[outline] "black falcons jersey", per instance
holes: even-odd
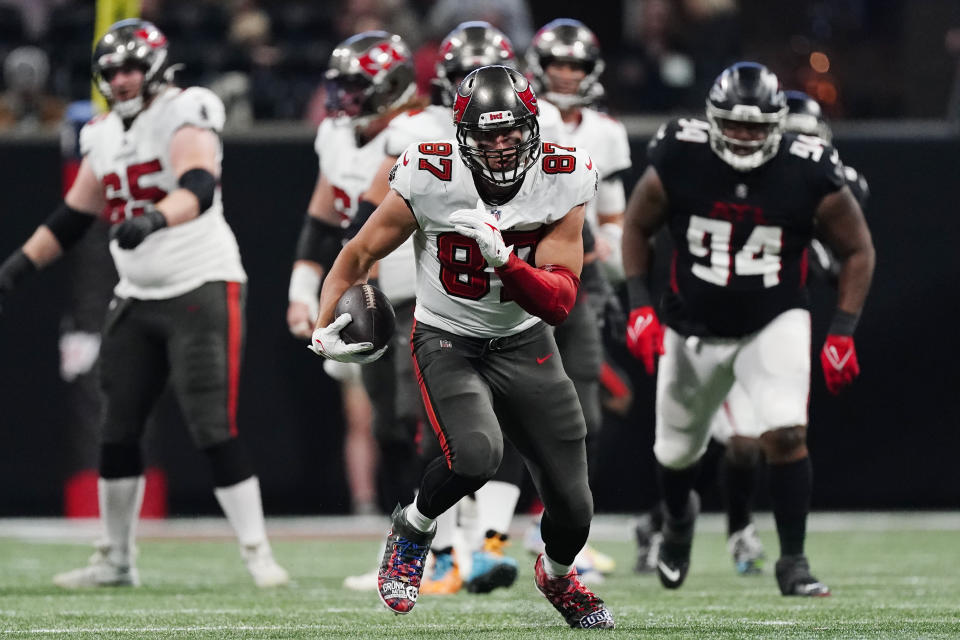
[[[672,261],[670,289],[663,304],[665,322],[680,334],[737,338],[757,331],[782,312],[806,305],[807,247],[814,234],[814,214],[823,197],[844,187],[843,167],[835,150],[818,138],[785,133],[775,156],[756,169],[745,172],[734,170],[710,149],[708,122],[694,119],[677,119],[662,127],[649,145],[648,156],[666,190],[668,205],[668,226],[675,248]]]

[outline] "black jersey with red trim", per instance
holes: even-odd
[[[807,247],[814,233],[814,214],[823,197],[844,187],[843,167],[835,150],[818,138],[785,133],[775,156],[758,168],[744,172],[733,169],[710,149],[708,122],[681,117],[663,126],[651,142],[648,152],[651,165],[656,169],[667,195],[667,223],[675,248],[672,260],[670,288],[663,302],[664,322],[683,335],[740,337],[757,331],[787,309],[806,306]]]

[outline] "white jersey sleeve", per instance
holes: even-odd
[[[208,89],[201,87],[191,87],[182,91],[172,99],[164,103],[162,112],[158,114],[156,135],[161,138],[170,139],[181,127],[190,126],[210,130],[219,135],[222,131],[225,123],[225,111],[224,106],[220,98]]]

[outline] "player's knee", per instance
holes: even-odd
[[[503,455],[503,440],[478,430],[464,435],[457,444],[454,454],[453,470],[456,474],[469,479],[486,480],[493,478],[500,466]]]
[[[779,463],[786,462],[803,457],[806,453],[806,427],[798,425],[771,430],[761,435],[761,442],[768,461],[772,463]]]
[[[99,474],[102,478],[111,479],[138,476],[143,474],[142,454],[139,442],[126,442],[124,443],[103,443],[101,447],[99,469]]]
[[[728,463],[736,467],[752,467],[756,466],[761,462],[763,454],[762,448],[759,440],[754,438],[749,438],[734,436],[729,439],[724,456]]]
[[[221,443],[208,447],[203,450],[207,457],[211,466],[215,487],[228,487],[247,479],[253,475],[253,470],[248,458],[235,437]]]
[[[672,470],[681,470],[689,467],[698,461],[703,452],[691,448],[682,442],[667,442],[663,440],[658,440],[654,446],[654,452],[656,460],[663,466]]]

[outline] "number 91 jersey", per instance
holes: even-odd
[[[475,241],[456,232],[448,218],[455,210],[477,209],[480,198],[471,173],[457,155],[457,142],[451,141],[413,143],[403,151],[390,173],[390,186],[404,198],[414,214],[419,227],[414,236],[417,273],[415,318],[421,323],[459,335],[477,337],[495,337],[515,334],[537,324],[541,319],[529,314],[509,298],[493,268],[487,265]],[[598,175],[590,157],[583,151],[546,142],[536,165],[528,171],[517,194],[504,205],[482,205],[491,221],[499,225],[504,241],[522,259],[533,265],[537,245],[550,224],[562,219],[572,208],[590,200],[596,192]]]
[[[216,95],[204,88],[193,87],[188,89],[168,88],[155,97],[147,108],[137,116],[126,131],[118,114],[109,112],[90,121],[80,132],[80,149],[103,186],[107,206],[102,214],[112,225],[142,214],[145,205],[158,202],[178,187],[178,177],[172,170],[170,159],[170,142],[180,127],[191,126],[210,130],[219,135],[224,123],[224,106]],[[117,296],[144,299],[166,299],[186,293],[207,282],[218,281],[245,282],[246,278],[235,238],[223,215],[221,192],[218,185],[210,208],[190,221],[158,230],[132,250],[123,250],[113,241],[110,247],[120,278],[115,292]]]
[[[814,213],[824,197],[844,187],[843,169],[836,151],[817,137],[784,134],[776,155],[758,168],[744,172],[733,169],[709,148],[709,123],[694,119],[677,119],[661,127],[649,145],[648,156],[666,191],[668,224],[674,246],[670,290],[665,299],[663,311],[666,323],[683,335],[739,337],[755,332],[787,309],[806,306],[807,247],[814,232]]]

